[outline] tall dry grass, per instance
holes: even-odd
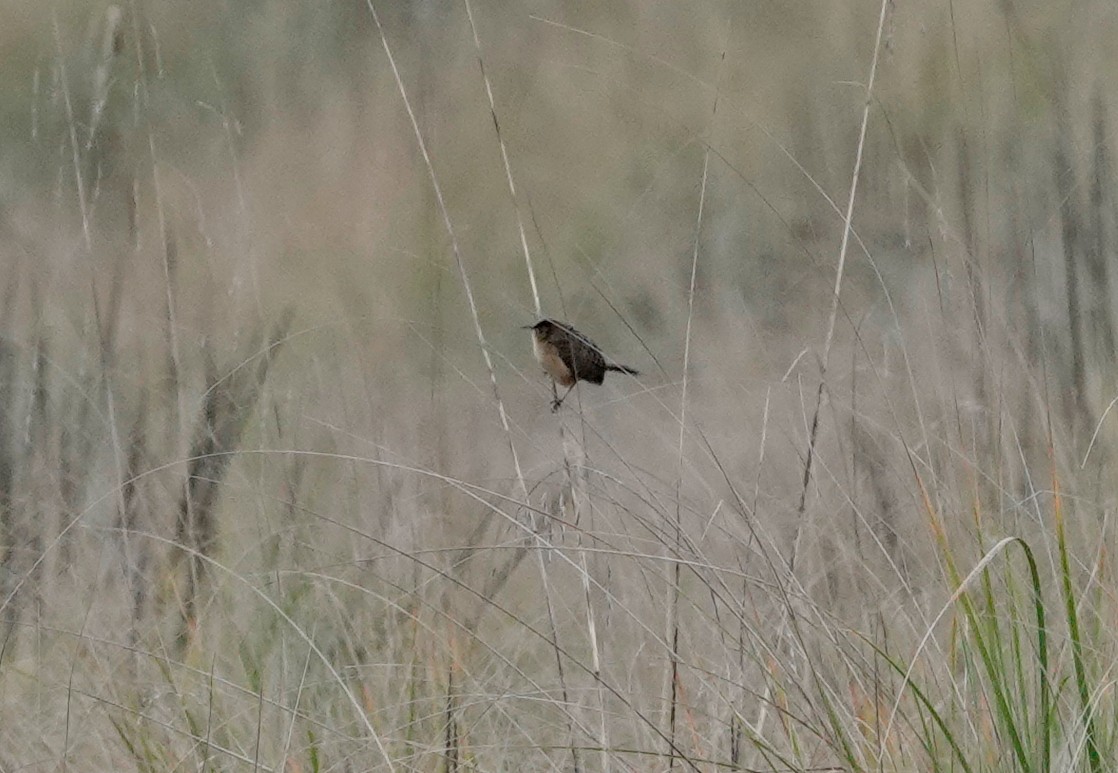
[[[372,3],[4,6],[0,199],[0,391],[0,768],[356,770],[1109,770],[1113,756],[1111,669],[1114,351],[1113,15],[1106,4],[809,5]],[[542,313],[570,320],[644,375],[577,391],[556,416],[520,326]]]

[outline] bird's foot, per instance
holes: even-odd
[[[562,398],[554,398],[551,404],[551,409],[552,413],[557,413],[563,402]]]

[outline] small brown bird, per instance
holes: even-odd
[[[557,410],[579,380],[601,385],[607,371],[614,371],[636,376],[640,372],[632,368],[607,362],[601,350],[591,340],[571,326],[549,319],[544,319],[531,326],[524,326],[532,331],[534,355],[545,371],[557,384],[568,388],[562,396],[555,399],[552,406],[553,412]]]

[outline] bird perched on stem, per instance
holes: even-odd
[[[532,331],[533,351],[536,359],[556,384],[567,387],[567,391],[553,401],[552,412],[556,412],[577,382],[586,381],[598,385],[602,384],[607,371],[614,371],[636,376],[640,372],[633,368],[608,362],[598,346],[573,327],[550,319],[543,319],[533,325],[523,327]]]

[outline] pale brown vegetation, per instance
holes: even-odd
[[[1111,539],[1115,314],[1113,12],[1102,1],[1025,9],[1015,3],[217,3],[37,6],[3,3],[0,162],[0,769],[537,770],[838,770],[991,769],[1098,769],[1113,708],[1095,725],[1089,701],[1113,655]],[[573,322],[644,375],[573,393],[557,418],[523,330],[541,312]],[[1036,584],[1010,557],[1016,536],[1040,559]],[[1037,593],[1050,608],[1047,627],[1029,618]],[[1003,573],[967,575],[983,559]]]

